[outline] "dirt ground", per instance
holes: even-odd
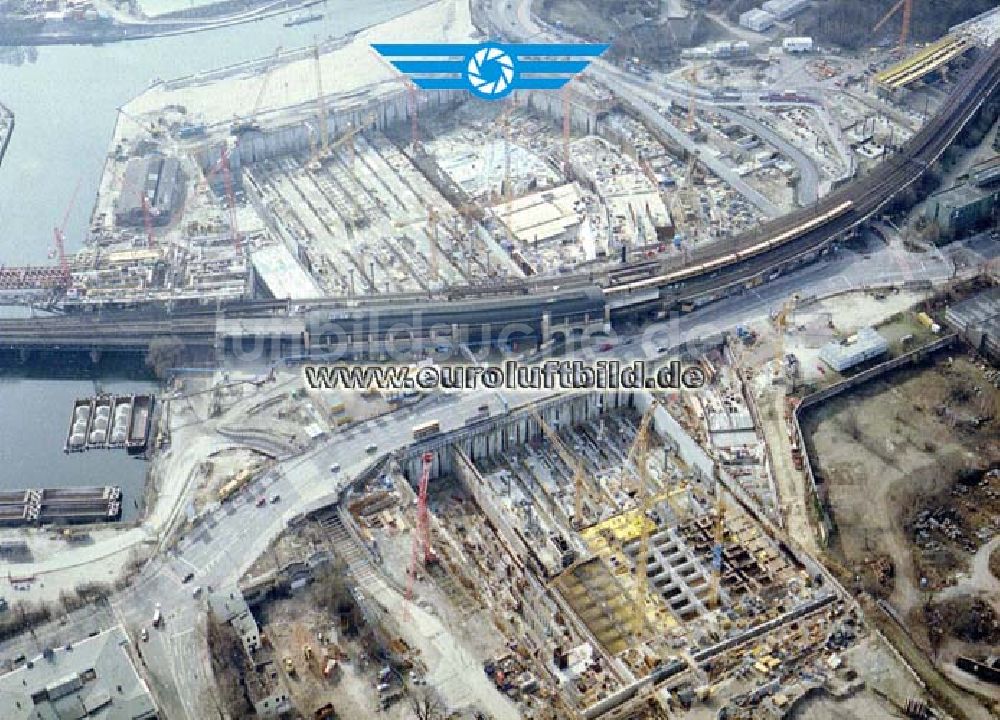
[[[542,16],[551,23],[559,21],[569,28],[589,36],[603,38],[607,37],[608,27],[608,19],[594,0],[549,0],[541,4]]]
[[[998,494],[981,486],[956,489],[959,473],[1000,461],[1000,420],[992,416],[1000,406],[1000,393],[986,381],[982,368],[965,356],[941,357],[930,367],[906,370],[831,401],[806,417],[805,433],[811,440],[817,475],[824,480],[836,526],[833,550],[846,565],[865,576],[868,566],[881,556],[891,559],[891,582],[883,583],[893,605],[904,615],[921,601],[920,576],[929,577],[923,589],[954,584],[957,574],[966,570],[973,550],[990,538],[991,504]],[[919,539],[934,552],[913,552],[921,510],[953,510],[951,525],[940,523],[925,534],[942,537],[936,545]],[[958,541],[946,535],[961,527]]]
[[[357,718],[380,717],[389,720],[400,720],[406,716],[408,703],[398,702],[383,711],[379,711],[376,688],[378,665],[368,658],[357,639],[342,635],[330,615],[316,608],[308,590],[297,595],[268,602],[262,617],[262,629],[272,649],[280,680],[288,690],[293,705],[303,717],[312,717],[313,711],[328,702],[332,703],[340,718]],[[332,654],[339,649],[341,661],[340,669],[328,678],[323,677],[319,664],[324,646]],[[309,644],[316,658],[311,665],[305,662],[303,647]],[[288,656],[296,667],[293,673],[286,672],[282,662]],[[318,641],[321,632],[325,641]]]

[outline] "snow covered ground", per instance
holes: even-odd
[[[342,46],[320,55],[324,96],[355,93],[363,90],[372,97],[397,92],[403,87],[401,75],[369,46],[373,43],[437,42],[458,43],[476,41],[478,34],[472,22],[468,0],[442,0],[361,32]],[[184,87],[174,87],[180,83],[167,83],[156,85],[129,103],[125,109],[133,115],[142,115],[172,104],[185,106],[189,120],[212,124],[232,121],[234,116],[245,117],[250,115],[262,87],[262,76],[252,68],[234,68],[230,77],[201,82],[195,77]],[[272,71],[258,108],[260,113],[314,101],[317,95],[316,63],[310,54],[295,53],[298,59],[283,63]]]

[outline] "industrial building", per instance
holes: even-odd
[[[858,333],[838,342],[832,342],[822,347],[819,352],[819,358],[835,371],[842,372],[883,354],[888,351],[888,342],[874,328],[868,327],[859,328]]]
[[[783,39],[782,44],[783,51],[790,54],[811,52],[813,49],[813,39],[810,37],[788,37]]]
[[[156,707],[144,681],[137,671],[126,648],[130,641],[121,626],[116,626],[79,642],[44,651],[42,655],[0,676],[0,704],[4,720],[65,720],[69,718],[95,720],[155,720],[158,716]]]
[[[995,287],[979,293],[948,308],[945,317],[945,322],[957,331],[977,350],[995,361],[1000,359],[1000,287]]]
[[[773,26],[775,22],[775,17],[768,12],[759,8],[755,8],[742,13],[739,17],[739,25],[755,32],[764,32]]]
[[[178,159],[153,156],[144,158],[136,158],[129,161],[126,166],[120,193],[115,203],[115,220],[119,226],[142,226],[147,222],[159,226],[166,225],[182,199],[183,191]]]
[[[761,9],[772,15],[776,20],[781,21],[787,20],[797,13],[806,8],[809,4],[810,0],[767,0],[762,4]]]
[[[942,237],[952,239],[961,236],[985,225],[992,218],[997,206],[997,202],[1000,197],[1000,187],[979,186],[973,180],[936,193],[928,199],[925,206],[926,217],[938,223]],[[994,172],[990,170],[984,170],[982,177],[989,179]]]
[[[229,623],[240,637],[248,660],[241,678],[256,713],[261,718],[277,718],[290,711],[292,707],[287,691],[278,679],[277,665],[271,649],[262,645],[259,626],[245,598],[239,588],[233,587],[213,592],[209,598],[209,605],[220,621]]]
[[[988,160],[977,164],[970,169],[969,173],[972,183],[978,187],[983,188],[989,187],[1000,184],[1000,154]]]
[[[494,210],[499,220],[503,223],[518,242],[529,247],[536,248],[543,244],[574,242],[577,238],[582,218],[583,197],[575,183],[568,183],[559,187],[527,195],[511,202],[498,205]]]
[[[276,299],[303,299],[318,298],[323,294],[312,278],[296,260],[284,244],[274,244],[255,250],[252,254],[255,284],[255,294],[261,295]]]
[[[597,233],[607,237],[608,253],[615,252],[622,247],[640,247],[670,239],[673,235],[673,227],[670,216],[657,187],[636,162],[601,138],[591,136],[574,142],[571,147],[571,161],[574,174],[585,185],[589,187],[608,205],[610,228]]]

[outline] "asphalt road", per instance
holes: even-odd
[[[502,410],[499,398],[475,394],[422,405],[364,425],[294,457],[283,460],[271,472],[206,517],[171,553],[146,565],[137,582],[112,602],[116,615],[134,632],[148,627],[149,641],[139,645],[155,688],[167,688],[159,697],[166,717],[198,720],[217,716],[210,682],[203,628],[204,595],[197,599],[191,594],[195,586],[218,588],[232,587],[295,515],[334,500],[341,489],[373,460],[365,448],[375,442],[380,455],[409,445],[413,424],[437,419],[445,432],[462,427],[467,419],[478,415],[478,407],[488,400],[494,414]],[[948,264],[932,255],[915,258],[885,246],[873,248],[870,258],[844,251],[737,298],[725,300],[671,322],[637,330],[634,342],[616,347],[613,353],[623,358],[661,355],[659,348],[674,348],[680,343],[717,332],[772,310],[792,293],[816,294],[912,279],[943,279],[952,272]],[[504,22],[517,24],[517,14],[529,12],[530,2],[523,0],[507,11],[503,2],[492,5]],[[162,606],[165,621],[160,629],[149,629],[157,602]],[[254,500],[262,494],[269,498],[279,494],[280,500],[257,508]],[[520,393],[507,398],[519,404],[539,397]],[[341,463],[343,470],[335,476],[329,469],[333,462]],[[181,582],[189,571],[196,575],[189,584]]]
[[[598,60],[591,65],[591,73],[636,107],[652,125],[669,136],[688,151],[698,154],[699,146],[685,133],[664,118],[654,106],[657,97],[670,97],[686,102],[690,90],[685,86],[668,82],[656,85],[625,72],[605,61]],[[720,106],[715,110],[748,127],[768,142],[775,146],[799,168],[801,178],[798,191],[798,203],[804,206],[813,203],[818,197],[819,172],[812,160],[771,129],[737,111]],[[547,35],[550,31],[541,27],[531,16],[532,0],[517,0],[509,5],[503,0],[487,0],[484,4],[493,23],[510,37],[524,40]],[[765,214],[773,218],[781,214],[781,210],[766,197],[743,180],[726,164],[712,155],[699,155],[700,160],[728,184],[740,193]],[[748,93],[736,105],[759,104],[759,92]],[[700,102],[717,105],[708,91],[696,90],[694,94]]]
[[[209,515],[164,558],[150,562],[135,583],[112,603],[124,624],[137,635],[142,627],[147,627],[150,641],[140,644],[146,666],[157,687],[174,687],[159,698],[166,706],[166,717],[198,719],[216,716],[213,696],[206,683],[208,672],[202,613],[208,586],[216,589],[233,586],[295,514],[334,501],[341,490],[375,458],[365,451],[370,442],[378,444],[377,456],[410,445],[413,425],[437,419],[445,432],[462,427],[467,419],[478,416],[478,407],[488,401],[494,413],[501,411],[500,401],[493,397],[451,395],[432,403],[425,403],[415,412],[407,410],[367,423],[295,457],[288,458]],[[150,623],[158,602],[164,615],[162,627],[154,630]],[[262,507],[256,507],[256,499],[263,494],[269,501]],[[331,474],[330,466],[336,462],[342,465],[341,473]],[[204,587],[202,596],[196,599],[191,593],[196,586]],[[518,404],[536,399],[534,395],[521,395]],[[196,576],[186,585],[183,578],[190,571]],[[279,502],[269,502],[274,495],[280,496]]]
[[[296,456],[284,459],[271,471],[207,516],[164,558],[150,562],[136,583],[114,601],[113,606],[128,628],[137,635],[141,627],[148,627],[151,639],[140,647],[155,686],[177,688],[160,698],[167,706],[167,717],[197,719],[214,716],[214,699],[207,686],[207,658],[202,628],[204,599],[191,596],[194,586],[221,588],[234,585],[294,515],[333,501],[344,486],[374,459],[365,450],[370,443],[378,444],[378,456],[410,445],[413,424],[437,419],[445,432],[463,427],[467,419],[477,416],[479,406],[488,401],[493,415],[503,412],[503,402],[498,396],[479,394],[441,396],[367,423]],[[936,253],[913,255],[874,241],[864,255],[845,250],[739,297],[722,301],[692,313],[622,334],[623,341],[609,353],[622,359],[653,358],[756,317],[766,316],[792,294],[819,295],[870,285],[882,285],[918,279],[946,280],[952,267]],[[506,400],[516,406],[541,398],[543,393],[507,393]],[[161,603],[165,622],[160,630],[149,628],[157,602]],[[256,507],[255,500],[263,494],[269,501],[264,507]],[[329,469],[335,461],[343,467],[336,476]],[[196,575],[188,585],[181,581],[189,571]],[[278,502],[269,502],[273,495],[281,496]]]

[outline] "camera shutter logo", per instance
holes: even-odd
[[[480,44],[373,44],[372,48],[389,61],[392,66],[409,77],[416,86],[424,90],[466,90],[482,100],[499,100],[518,90],[558,90],[586,68],[592,61],[607,49],[607,44],[513,44],[488,42]]]

